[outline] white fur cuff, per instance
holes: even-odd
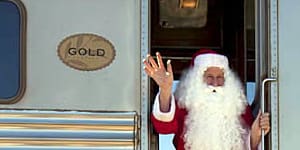
[[[152,112],[155,118],[161,121],[165,122],[169,122],[173,120],[175,113],[175,99],[173,95],[173,93],[171,97],[171,102],[170,111],[165,113],[166,112],[161,112],[160,110],[160,106],[159,99],[160,91],[156,96],[153,106],[153,108]]]

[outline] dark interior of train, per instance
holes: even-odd
[[[248,0],[233,0],[229,1],[221,0],[151,0],[151,55],[154,56],[156,52],[160,52],[165,62],[169,59],[171,59],[175,80],[179,80],[183,70],[189,66],[192,54],[201,48],[207,48],[215,50],[227,56],[230,62],[230,66],[239,76],[242,82],[254,82],[255,78],[255,38],[254,1]],[[153,100],[158,88],[151,79],[150,96],[151,100]],[[156,137],[150,138],[155,141]]]
[[[224,1],[226,0],[180,0],[176,1],[177,5],[167,4],[172,2],[167,0],[153,0],[151,3],[151,55],[154,55],[158,50],[166,59],[171,58],[176,79],[178,79],[183,69],[188,67],[190,59],[193,53],[201,48],[208,48],[213,49],[228,56],[230,61],[231,66],[239,75],[242,81],[254,81],[254,63],[252,62],[254,55],[254,27],[249,22],[246,26],[245,22],[252,19],[245,15],[245,2],[240,0]],[[180,1],[193,1],[201,6],[201,2],[206,1],[207,10],[205,15],[206,21],[203,21],[202,25],[197,26],[192,21],[202,17],[196,17],[192,18],[193,13],[202,13],[194,8],[180,8]],[[190,26],[188,23],[181,25],[180,23],[176,24],[176,22],[181,20],[191,22]],[[190,12],[184,11],[181,13],[179,9],[186,9]],[[245,67],[246,67],[252,71],[245,72]],[[175,10],[176,12],[167,13],[171,10]],[[246,17],[249,19],[245,20]]]

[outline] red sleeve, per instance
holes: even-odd
[[[184,109],[178,107],[177,102],[175,108],[175,113],[174,117],[172,121],[168,122],[161,121],[156,119],[152,113],[151,116],[151,120],[155,130],[156,130],[156,132],[163,134],[168,134],[180,132],[182,131],[182,129],[184,122],[185,115],[187,114],[187,111]]]
[[[174,119],[172,121],[168,122],[164,122],[156,119],[152,113],[151,116],[151,120],[155,130],[157,130],[155,131],[161,134],[168,134],[175,133],[177,131],[178,127],[176,117],[174,117]]]
[[[242,117],[246,124],[247,124],[250,128],[252,124],[254,120],[254,119],[251,108],[248,104],[247,106],[244,113],[243,112]]]

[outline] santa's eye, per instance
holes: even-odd
[[[218,76],[217,79],[217,81],[224,81],[224,77],[222,76]]]
[[[215,79],[214,78],[213,76],[212,76],[206,76],[206,80],[210,81]]]

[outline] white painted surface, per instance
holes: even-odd
[[[300,65],[299,52],[299,41],[300,29],[299,31],[300,23],[299,17],[300,11],[300,1],[285,1],[281,0],[283,1],[278,1],[279,11],[279,21],[278,25],[279,31],[279,48],[278,52],[279,56],[278,60],[279,64],[279,114],[279,150],[285,150],[300,149],[299,148],[300,122],[299,117],[300,113],[299,86],[300,82],[299,78],[300,76],[299,63]]]
[[[93,110],[110,111],[139,111],[140,103],[140,36],[140,25],[139,21],[140,16],[139,1],[135,0],[23,0],[27,13],[27,85],[24,97],[17,103],[13,105],[0,105],[0,107],[10,108],[49,109]],[[66,37],[78,33],[91,33],[99,35],[107,39],[114,45],[116,53],[115,60],[107,67],[103,69],[95,71],[82,71],[76,70],[65,65],[59,58],[57,54],[57,47],[62,40]]]

